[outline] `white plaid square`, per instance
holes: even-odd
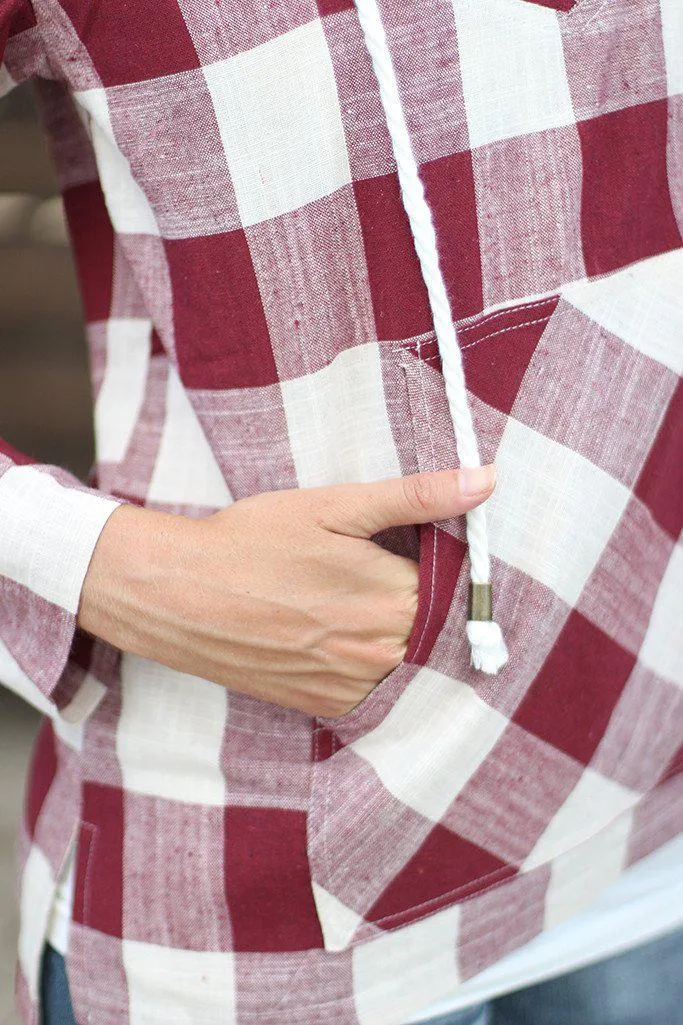
[[[78,106],[88,115],[84,120],[89,133],[96,159],[102,187],[107,197],[107,207],[114,229],[121,234],[137,234],[156,235],[160,234],[155,214],[139,183],[134,179],[128,163],[118,146],[112,129],[105,89],[99,88],[75,93],[74,97]]]
[[[627,488],[579,454],[529,428],[511,416],[508,420],[496,458],[498,485],[487,503],[490,542],[492,554],[524,571],[547,586],[572,606],[576,604],[583,587],[626,507],[630,494]]]
[[[671,642],[673,637],[680,637],[680,625],[683,620],[683,547],[679,544],[675,544],[659,588],[646,634],[639,655],[639,660],[658,674],[683,687],[683,646]]]
[[[317,912],[323,933],[326,950],[343,950],[349,941],[363,921],[362,916],[348,907],[340,900],[313,880],[312,886]]]
[[[316,19],[274,39],[204,69],[232,177],[240,215],[244,227],[297,208],[350,182],[351,174],[331,59],[320,21]]]
[[[108,497],[62,485],[51,475],[29,465],[11,466],[0,478],[0,535],[2,542],[1,574],[73,614],[77,613],[83,582],[95,545],[105,523],[118,504]],[[49,555],[49,560],[39,558],[44,552]]]
[[[166,397],[166,414],[155,464],[148,490],[148,498],[155,502],[184,503],[220,507],[224,507],[232,503],[232,497],[214,455],[175,368],[169,364]]]
[[[44,941],[44,927],[54,895],[55,881],[48,861],[44,853],[37,846],[32,845],[25,863],[21,879],[20,902],[20,933],[18,943],[18,953],[19,963],[27,980],[32,1000],[37,998],[39,970]]]
[[[489,753],[508,725],[507,718],[482,701],[471,687],[424,666],[406,688],[378,727],[350,745],[356,753],[370,763],[385,787],[399,800],[433,821],[439,821],[458,793]]]
[[[236,1025],[234,954],[230,953],[186,950],[128,940],[122,940],[122,956],[128,984],[130,1025],[157,1025],[158,1021],[172,1022],[176,1025]]]
[[[660,0],[659,4],[666,66],[668,89],[669,95],[683,94],[683,62],[679,59],[683,49],[683,8],[678,0]]]
[[[106,323],[106,358],[104,364],[104,374],[95,405],[95,437],[97,457],[103,461],[116,462],[123,459],[135,429],[144,397],[150,351],[151,323],[148,319],[125,319],[111,318]]]
[[[214,683],[125,652],[121,659],[121,713],[116,734],[116,748],[125,788],[130,791],[200,805],[222,806],[226,799],[224,778],[220,766],[221,749],[228,706],[228,691]]]
[[[402,1008],[403,1015],[417,1014],[441,995],[454,991],[460,981],[456,953],[458,941],[461,908],[455,906],[425,919],[397,932],[384,935],[371,942],[356,946],[353,951],[353,969],[356,993],[356,1008],[360,1025],[371,1025],[384,1020],[387,1002]],[[391,964],[391,982],[386,991],[375,983],[385,975],[384,967]]]
[[[526,135],[573,123],[575,119],[566,71],[560,30],[554,13],[529,3],[500,3],[483,6],[454,0],[454,6],[465,104],[471,147],[475,148],[500,139]]]
[[[400,475],[401,470],[384,397],[378,345],[370,343],[356,346],[339,354],[327,367],[315,373],[280,383],[292,454],[300,488],[344,482],[380,480]]]
[[[623,812],[627,811],[638,802],[640,794],[602,776],[588,767],[566,800],[553,818],[524,863],[523,870],[528,871],[557,857],[597,835]]]
[[[580,281],[569,284],[562,290],[563,297],[587,316],[636,349],[679,374],[683,374],[683,293],[680,286],[683,279],[683,248],[636,264],[595,281]]]
[[[557,858],[552,864],[551,875],[545,898],[545,928],[550,929],[573,917],[597,901],[606,887],[618,879],[625,865],[628,843],[632,825],[632,816],[629,811],[618,817],[604,829]]]

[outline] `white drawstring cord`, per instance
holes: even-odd
[[[446,395],[455,430],[457,454],[461,466],[478,467],[481,463],[471,414],[468,403],[460,349],[439,261],[434,225],[412,149],[384,27],[375,0],[355,0],[358,15],[378,83],[397,166],[403,202],[409,221],[429,299],[442,366]],[[485,509],[479,506],[466,513],[466,526],[471,568],[471,602],[467,633],[471,648],[471,660],[474,668],[494,674],[508,659],[508,652],[499,626],[491,618],[490,585],[490,566]]]

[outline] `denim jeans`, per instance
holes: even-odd
[[[546,982],[507,994],[487,1003],[425,1021],[423,1025],[683,1025],[683,931],[679,931],[617,956]],[[48,946],[44,956],[41,988],[44,1011],[43,1025],[75,1025],[63,958]]]
[[[64,961],[61,955],[47,944],[43,956],[41,980],[41,999],[43,1010],[42,1025],[76,1025],[72,1007]]]
[[[683,1025],[683,931],[678,931],[619,955],[539,984],[506,994],[487,1003],[425,1021],[423,1025]]]

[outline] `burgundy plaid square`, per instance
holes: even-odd
[[[166,241],[165,245],[175,302],[174,331],[179,371],[185,386],[199,389],[257,387],[275,383],[278,378],[262,303],[246,238],[242,229],[205,237]]]
[[[633,491],[642,500],[660,525],[676,540],[683,529],[683,461],[680,457],[683,441],[681,424],[683,420],[683,388],[679,382],[661,421],[656,438]]]
[[[579,123],[583,168],[582,213],[581,219],[584,259],[589,275],[604,274],[637,260],[681,247],[682,241],[671,204],[670,184],[667,172],[667,133],[668,109],[666,100],[659,100],[622,109]]]
[[[559,750],[564,751],[585,765],[589,763],[600,741],[635,663],[635,657],[617,644],[614,640],[576,611],[572,611],[551,654],[513,717],[513,721]]]
[[[316,4],[321,16],[323,17],[348,10],[354,10],[354,5],[353,0],[316,0]]]
[[[7,38],[11,38],[36,26],[36,20],[35,13],[31,7],[27,5],[20,5],[15,3],[10,6],[10,19],[7,28]]]
[[[432,213],[437,236],[445,240],[440,252],[441,267],[455,319],[465,318],[479,312],[483,306],[482,290],[481,241],[478,220],[472,155],[467,151],[442,157],[423,165],[421,175]],[[452,202],[455,194],[459,197],[458,203]]]
[[[553,10],[564,12],[572,10],[580,0],[525,0],[525,2],[535,3]]]
[[[123,865],[125,795],[121,789],[87,782],[83,788],[83,811],[76,853],[76,871],[73,918],[75,922],[111,936],[119,937],[123,936],[124,898]]]
[[[395,875],[391,883],[381,894],[365,915],[366,920],[382,927],[395,928],[414,920],[422,914],[436,911],[451,904],[455,900],[463,900],[473,893],[479,893],[489,885],[502,882],[515,874],[515,868],[486,850],[470,842],[437,824],[430,832],[426,839],[403,869]]]
[[[321,934],[312,894],[306,842],[306,812],[291,809],[260,807],[241,807],[228,805],[225,810],[225,890],[233,934],[233,948],[237,951],[293,951],[319,947],[321,943]]]
[[[199,58],[176,0],[156,0],[152,7],[143,0],[115,0],[94,8],[74,0],[60,0],[62,6],[87,50],[104,86],[113,86],[156,78],[199,67]]]
[[[0,74],[0,94],[5,94],[14,82],[20,82],[34,75],[45,75],[49,73],[49,66],[43,46],[43,42],[33,9],[30,4],[17,2],[4,8],[0,30],[0,52],[2,63],[11,77],[10,82],[3,81],[4,74]]]
[[[548,299],[533,301],[478,318],[475,322],[465,326],[459,332],[463,356],[463,364],[469,391],[482,401],[506,414],[511,412],[540,341],[544,336],[545,329],[557,306],[557,296]],[[537,359],[542,359],[546,354],[546,345],[542,343]],[[539,385],[534,378],[534,389]],[[496,372],[504,367],[505,373]]]
[[[354,192],[363,236],[370,288],[378,338],[386,340],[408,338],[431,330],[431,317],[425,285],[421,274],[407,217],[401,202],[397,176],[390,174],[354,183]]]
[[[114,233],[99,182],[94,181],[67,188],[63,195],[64,206],[70,230],[74,239],[74,254],[83,300],[85,317],[88,322],[106,320],[110,314],[112,295],[112,281],[114,257]]]
[[[35,743],[29,777],[27,783],[27,799],[24,816],[24,823],[30,839],[34,838],[36,826],[47,795],[54,781],[58,768],[56,745],[54,731],[50,722],[45,720],[40,729]]]

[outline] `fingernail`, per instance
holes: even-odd
[[[462,496],[471,498],[490,490],[494,487],[496,479],[496,470],[494,464],[490,464],[482,467],[471,468],[460,468],[458,474],[459,489]]]

